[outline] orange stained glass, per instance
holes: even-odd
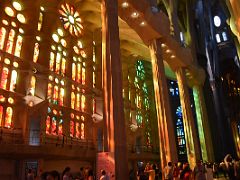
[[[97,99],[93,98],[93,113],[96,113],[96,100]]]
[[[77,65],[77,82],[79,82],[80,84],[81,80],[81,64],[79,62]]]
[[[6,52],[11,54],[13,49],[13,45],[15,34],[15,32],[12,28],[9,33],[9,35],[7,43]]]
[[[63,121],[64,120],[60,119],[58,127],[58,135],[62,135],[63,133]]]
[[[39,43],[35,43],[34,49],[33,62],[37,63],[36,62],[38,61],[40,49],[39,50],[40,46]],[[51,60],[50,59],[50,61],[51,61]]]
[[[0,88],[5,89],[7,89],[7,85],[8,79],[9,69],[6,67],[4,67],[2,71],[1,80]]]
[[[74,63],[72,63],[72,78],[75,82],[76,78],[76,64]]]
[[[55,72],[59,74],[60,70],[61,54],[59,53],[57,53],[56,60],[56,65]]]
[[[2,95],[0,95],[0,102],[4,102],[5,101],[5,97]]]
[[[18,57],[20,57],[21,52],[22,44],[23,39],[22,36],[18,35],[17,37],[16,48],[15,46],[15,51],[14,55]]]
[[[71,94],[71,108],[74,109],[75,107],[75,93],[73,91]]]
[[[0,128],[2,126],[3,112],[3,108],[4,107],[0,106]]]
[[[57,133],[57,122],[55,117],[52,117],[51,130],[51,134],[56,135]]]
[[[86,71],[85,67],[82,67],[82,84],[85,85]]]
[[[4,126],[8,128],[10,128],[12,124],[13,109],[11,107],[7,107],[6,111],[5,122]]]
[[[85,95],[82,94],[81,97],[81,111],[85,111],[86,101]]]
[[[58,90],[59,90],[58,86],[54,86],[53,99],[54,103],[57,104],[58,100]]]
[[[74,109],[79,110],[80,110],[80,100],[81,102],[80,98],[80,94],[78,92],[77,97],[76,104],[76,108]]]
[[[18,75],[16,70],[13,70],[11,76],[10,87],[10,91],[15,91],[16,90],[16,86],[17,80]]]
[[[39,15],[38,26],[38,31],[41,31],[43,19],[43,13],[41,11]]]
[[[4,46],[5,39],[6,35],[6,30],[3,26],[0,30],[0,49],[2,50]]]
[[[50,97],[52,97],[52,86],[53,88],[52,84],[49,83],[48,86],[47,96]]]
[[[50,134],[50,129],[51,121],[49,116],[47,116],[46,123],[46,134]]]
[[[96,83],[96,79],[95,72],[93,72],[93,87],[95,87]]]
[[[54,64],[55,54],[52,52],[51,51],[50,56],[49,69],[52,71],[54,71]]]
[[[36,95],[35,94],[36,78],[37,77],[33,76],[31,78],[29,91],[32,96]]]
[[[61,71],[62,74],[65,74],[66,70],[66,59],[64,58],[62,58]]]
[[[73,137],[74,135],[74,121],[70,121],[70,136]]]
[[[81,139],[84,139],[85,137],[85,127],[84,123],[81,123]]]
[[[80,127],[80,123],[78,122],[76,122],[76,127],[75,125],[76,131],[76,135],[75,133],[76,138],[80,138],[80,132],[81,134]]]
[[[59,105],[62,106],[63,106],[64,100],[64,89],[62,88],[60,88],[60,92],[59,101]]]

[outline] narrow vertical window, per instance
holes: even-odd
[[[55,56],[53,52],[52,53],[51,51],[50,56],[49,69],[52,71],[54,71],[54,60]]]
[[[10,128],[12,123],[12,121],[13,111],[11,107],[7,107],[6,112],[5,121],[5,125],[4,126],[8,128]]]
[[[77,82],[80,83],[81,83],[81,64],[79,62],[77,65]]]
[[[63,131],[63,121],[64,120],[60,119],[58,127],[58,135],[62,135]]]
[[[56,60],[56,66],[55,71],[58,75],[60,71],[61,54],[59,53],[57,53]]]
[[[50,129],[51,121],[49,116],[47,116],[46,123],[46,134],[50,134]]]
[[[86,71],[84,65],[82,68],[82,84],[85,85],[85,82],[86,78],[85,80],[86,75]]]
[[[11,54],[13,49],[13,45],[15,34],[15,32],[12,28],[9,33],[9,35],[7,43],[6,52]]]
[[[81,111],[85,111],[86,100],[85,95],[81,95]]]
[[[80,138],[81,133],[80,126],[79,122],[76,122],[76,127],[75,125],[76,129],[76,136],[75,134],[76,138]]]
[[[38,27],[38,31],[41,31],[43,19],[43,13],[41,11],[39,15]]]
[[[74,109],[75,107],[75,93],[73,91],[71,94],[71,108]]]
[[[52,96],[52,84],[49,83],[48,86],[48,91],[47,92],[48,98],[51,98]]]
[[[60,92],[59,101],[59,105],[62,106],[63,106],[64,100],[64,89],[62,88],[60,88]]]
[[[73,137],[74,135],[74,121],[71,120],[70,123],[70,136]]]
[[[6,90],[7,89],[7,85],[8,79],[9,69],[5,67],[4,67],[2,71],[1,82],[1,88]]]
[[[17,78],[18,74],[17,76],[17,71],[15,70],[13,70],[11,76],[10,87],[10,91],[15,91],[16,89]]]
[[[61,71],[62,74],[65,74],[66,70],[66,59],[64,58],[62,58]]]
[[[56,135],[57,133],[57,122],[55,117],[52,117],[51,130],[51,134]]]
[[[58,104],[58,88],[59,90],[58,86],[54,86],[53,99],[54,104]]]
[[[4,107],[0,106],[0,128],[2,126],[3,112],[3,108]]]
[[[74,63],[72,63],[72,78],[75,82],[76,78],[75,79],[76,76],[76,64]]]
[[[4,46],[5,39],[6,35],[6,30],[3,26],[0,30],[0,49],[2,50]]]
[[[35,43],[34,49],[33,62],[35,62],[35,64],[38,60],[39,56],[39,43]],[[50,60],[51,62],[51,58],[50,56]],[[54,59],[54,58],[53,57],[53,59]]]
[[[80,94],[78,92],[77,97],[76,104],[76,108],[74,109],[79,110],[80,110],[80,100],[81,102],[80,98]]]
[[[22,36],[18,35],[17,37],[16,48],[15,46],[15,51],[14,55],[18,57],[20,57],[21,52],[22,44],[23,39]]]
[[[36,77],[34,76],[32,76],[30,81],[30,85],[29,92],[33,97],[35,95],[35,91],[36,81]],[[52,84],[48,84],[48,86],[50,85]],[[50,88],[51,90],[51,87]]]
[[[84,130],[85,132],[85,127],[84,123],[81,123],[81,139],[84,139],[85,137],[85,133]]]

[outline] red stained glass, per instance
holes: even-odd
[[[3,26],[0,30],[0,49],[2,50],[3,49],[6,36],[6,30]]]
[[[59,101],[59,105],[62,106],[63,106],[64,100],[64,89],[62,88],[60,88],[60,92]]]
[[[58,88],[59,90],[58,86],[54,86],[53,99],[54,103],[57,104],[58,100]]]
[[[48,98],[52,97],[52,84],[49,83],[48,86],[48,91],[47,92]]]
[[[56,67],[55,72],[59,74],[60,70],[61,54],[59,53],[57,53],[56,60]]]
[[[74,121],[70,121],[70,136],[73,137],[74,135]]]
[[[50,127],[51,121],[49,116],[47,116],[46,123],[46,134],[50,134]]]
[[[58,127],[58,135],[62,135],[63,133],[63,121],[64,120],[60,119]]]
[[[81,139],[84,139],[85,137],[85,127],[84,123],[81,123]]]
[[[80,138],[81,131],[80,128],[80,123],[78,122],[76,122],[76,136],[75,134],[76,138]]]
[[[9,69],[5,67],[4,67],[2,71],[1,80],[1,85],[0,85],[2,89],[7,89],[7,83],[8,79]]]
[[[23,39],[22,36],[19,35],[17,38],[16,47],[15,46],[15,51],[14,55],[18,57],[20,57],[21,52],[22,44]]]
[[[15,32],[12,28],[9,33],[9,35],[7,43],[6,52],[12,54],[13,46],[14,39],[15,35]]]
[[[38,61],[39,55],[39,50],[40,52],[39,47],[40,47],[39,43],[35,43],[34,49],[33,62],[37,63],[36,62]],[[51,60],[50,59],[50,61],[51,61]]]
[[[51,134],[56,135],[57,133],[57,122],[55,117],[52,117],[51,130]]]
[[[9,106],[6,110],[5,122],[4,126],[8,128],[10,128],[12,124],[13,109],[10,107]]]
[[[96,99],[94,97],[93,102],[93,113],[96,113]]]
[[[4,107],[0,106],[0,126],[2,126],[3,112],[3,108]]]
[[[71,108],[74,109],[75,107],[75,93],[73,91],[71,94]]]

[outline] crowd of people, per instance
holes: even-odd
[[[201,160],[197,161],[196,166],[191,170],[189,163],[176,163],[168,162],[166,167],[161,170],[157,164],[153,164],[147,163],[146,165],[142,164],[137,170],[137,172],[133,169],[130,170],[129,175],[129,180],[212,180],[221,178],[227,180],[240,180],[240,161],[234,160],[231,155],[227,155],[222,162],[218,164],[216,163],[203,163]],[[85,168],[81,167],[78,173],[71,173],[71,167],[66,167],[61,174],[57,171],[53,171],[45,172],[41,173],[40,177],[37,178],[37,180],[96,180],[96,176],[91,168]],[[98,180],[110,180],[108,173],[103,169],[100,176]],[[36,179],[30,169],[27,175],[27,180],[36,180]]]
[[[201,160],[197,161],[196,165],[192,170],[190,167],[189,163],[185,162],[186,163],[176,163],[168,162],[167,166],[161,171],[161,169],[157,168],[156,164],[149,165],[151,163],[147,163],[145,167],[144,166],[139,168],[137,174],[137,178],[132,175],[133,174],[130,170],[130,180],[162,180],[160,179],[167,180],[212,180],[216,179],[233,180],[240,180],[240,159],[239,161],[235,160],[230,156],[232,155],[227,155],[221,163],[203,163]]]

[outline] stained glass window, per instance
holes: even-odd
[[[13,109],[11,107],[7,107],[6,111],[5,120],[5,125],[4,126],[8,128],[10,128],[12,124]]]
[[[36,62],[38,61],[39,55],[39,47],[40,47],[39,43],[35,43],[34,49],[33,62],[37,63]],[[51,60],[51,57],[50,58]],[[51,66],[51,65],[50,64],[50,66]],[[53,65],[52,64],[52,66],[53,66]]]
[[[18,57],[20,57],[21,52],[22,44],[23,39],[22,36],[18,35],[17,37],[16,48],[15,46],[15,51],[14,55]]]
[[[0,126],[2,126],[3,114],[3,108],[0,104]]]
[[[11,54],[13,50],[13,46],[15,34],[15,32],[12,28],[9,33],[9,36],[7,42],[6,52],[10,53]]]
[[[50,131],[51,119],[48,115],[46,121],[46,134],[50,134]]]
[[[63,80],[59,81],[59,79],[57,78],[54,79],[54,81],[52,76],[49,76],[49,80],[53,82],[48,83],[48,88],[47,95],[49,99],[49,103],[50,102],[57,105],[63,106],[64,104],[65,88],[64,89],[65,84]],[[54,86],[53,84],[54,83]]]
[[[38,27],[38,31],[41,31],[43,20],[43,13],[41,11],[39,14]]]
[[[0,49],[2,50],[4,46],[5,39],[6,35],[6,30],[3,26],[0,30]]]
[[[13,70],[11,76],[10,87],[10,91],[15,91],[17,81],[17,77],[18,75],[16,70]]]
[[[34,76],[32,76],[30,82],[29,92],[33,97],[35,95],[35,91],[36,81],[36,77]]]
[[[1,80],[1,88],[3,89],[7,89],[7,85],[8,79],[9,69],[6,67],[4,67],[2,71]]]
[[[70,123],[70,136],[73,137],[74,137],[74,121],[71,120]]]
[[[76,36],[80,36],[78,35],[82,34],[83,27],[81,23],[82,23],[82,21],[79,15],[79,14],[72,5],[65,3],[66,4],[62,4],[60,9],[59,12],[61,16],[60,18],[62,21],[66,30],[69,30],[70,34]]]

